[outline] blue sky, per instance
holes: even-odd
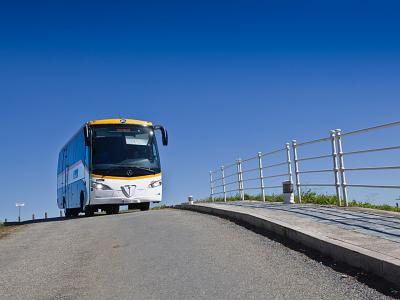
[[[56,215],[56,162],[59,149],[78,127],[88,120],[121,116],[148,120],[165,125],[170,132],[170,146],[161,149],[166,204],[182,202],[187,196],[206,197],[208,193],[208,171],[226,162],[278,147],[291,139],[306,140],[325,136],[330,129],[339,127],[349,130],[399,119],[400,71],[400,7],[395,1],[198,1],[165,2],[147,1],[126,3],[117,1],[101,2],[65,1],[0,3],[0,116],[3,122],[0,156],[2,192],[0,198],[0,218],[14,218],[17,213],[14,202],[25,201],[24,215],[49,213]],[[383,135],[383,143],[393,142],[393,136]]]

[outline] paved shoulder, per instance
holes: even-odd
[[[346,278],[329,268],[299,253],[223,219],[187,211],[171,210],[156,211],[78,219],[30,225],[15,234],[0,240],[0,299],[51,299],[55,298],[70,299],[190,299],[289,299],[375,299],[386,297],[350,277]]]

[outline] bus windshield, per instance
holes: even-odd
[[[154,132],[152,128],[138,125],[122,125],[97,125],[92,127],[92,171],[94,174],[115,176],[130,177],[154,174],[161,172],[160,163],[156,140]]]

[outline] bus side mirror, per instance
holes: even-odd
[[[90,128],[88,124],[86,124],[84,128],[85,143],[86,145],[90,145],[91,143],[91,132]]]
[[[155,125],[154,128],[154,130],[160,130],[162,134],[162,142],[164,146],[167,146],[168,144],[168,133],[167,131],[163,126],[159,125]]]

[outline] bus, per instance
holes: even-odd
[[[162,181],[160,160],[155,132],[160,130],[163,146],[168,145],[168,134],[166,129],[159,125],[154,125],[150,122],[131,119],[105,119],[86,122],[59,152],[57,175],[57,203],[59,208],[63,209],[66,217],[76,216],[80,213],[90,216],[99,210],[105,211],[108,215],[118,213],[120,206],[127,205],[129,209],[149,210],[151,203],[159,203],[162,199]]]

